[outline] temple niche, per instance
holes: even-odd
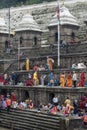
[[[18,25],[15,30],[17,39],[20,39],[16,41],[19,43],[20,41],[20,43],[23,47],[27,47],[38,46],[41,44],[41,36],[42,32],[40,28],[36,22],[33,18],[33,16],[29,14],[25,14],[27,15],[24,15],[21,21]]]
[[[60,7],[60,43],[65,42],[69,44],[78,42],[78,37],[77,37],[79,26],[77,21],[75,17],[69,12],[68,7],[67,9],[64,5]],[[52,44],[56,44],[58,41],[58,19],[57,14],[53,16],[51,21],[50,22],[48,26],[49,30],[49,43]]]

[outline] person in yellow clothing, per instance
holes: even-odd
[[[26,71],[29,71],[30,67],[29,59],[27,57],[26,59]]]
[[[60,76],[60,85],[61,87],[65,87],[65,74],[63,72]]]
[[[71,102],[68,96],[65,101],[65,105],[69,107],[71,104]]]
[[[39,81],[37,71],[35,71],[33,75],[33,79],[34,83],[35,86],[39,84]]]

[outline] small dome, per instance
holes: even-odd
[[[40,28],[33,18],[34,17],[29,14],[27,14],[23,16],[22,20],[18,25],[16,30],[14,31],[21,31],[30,30],[37,31],[41,31]]]
[[[4,18],[0,17],[0,33],[8,33],[8,28],[5,22]]]
[[[68,8],[67,8],[64,6],[63,5],[60,9],[60,24],[63,25],[69,25],[78,26],[79,28],[79,26],[75,17],[69,12]],[[49,25],[49,26],[53,26],[58,25],[58,21],[57,14],[54,16],[53,17]]]

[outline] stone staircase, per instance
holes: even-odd
[[[63,124],[60,124],[64,122],[63,121],[61,118],[61,117],[62,116],[49,114],[45,112],[39,112],[39,113],[35,110],[11,110],[10,113],[6,113],[8,112],[4,110],[1,110],[0,115],[1,122],[0,126],[6,127],[16,130],[63,130],[62,127]]]
[[[9,113],[5,110],[1,110],[0,113],[0,125],[1,127],[5,127],[13,130],[76,130],[74,129],[79,130],[84,130],[84,126],[83,126],[81,118],[72,117],[66,118],[62,115],[59,113],[55,115],[50,113],[48,113],[45,111],[41,111],[39,112],[35,109],[31,110],[27,109],[23,110],[17,109],[11,109]]]

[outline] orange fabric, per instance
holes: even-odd
[[[71,105],[69,106],[70,110],[74,110],[74,107]]]
[[[51,58],[49,58],[49,66],[51,71],[53,68],[53,64],[54,60]]]
[[[68,74],[67,81],[67,87],[72,87],[72,75],[70,74]]]
[[[34,106],[29,106],[30,109],[34,108],[32,107]]]
[[[56,114],[57,112],[57,107],[55,105],[51,110],[52,115],[53,114]]]
[[[8,99],[6,100],[7,106],[11,106],[11,99]]]
[[[60,83],[61,87],[64,87],[65,85],[65,75],[63,74],[61,74],[60,79]]]
[[[35,71],[39,70],[38,69],[38,66],[34,66],[33,69]]]
[[[83,118],[83,122],[87,122],[87,116],[86,114]]]

